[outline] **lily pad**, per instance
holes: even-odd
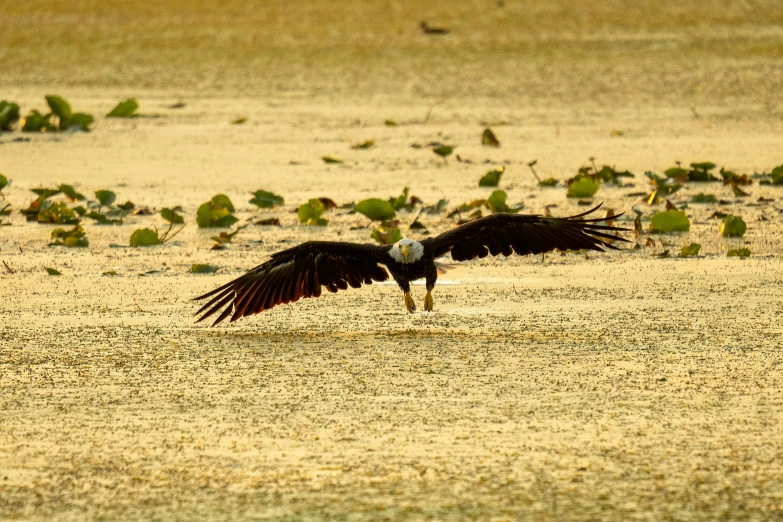
[[[739,248],[737,249],[732,249],[727,252],[727,257],[736,257],[745,258],[751,256],[751,251],[747,248]]]
[[[431,150],[436,154],[440,156],[445,159],[453,153],[454,147],[450,146],[442,145]]]
[[[701,245],[697,243],[692,243],[682,247],[679,257],[683,257],[698,256],[701,246]]]
[[[106,117],[127,118],[139,116],[136,112],[139,107],[138,102],[134,99],[129,99],[119,103],[119,104],[106,115]]]
[[[190,269],[190,273],[205,274],[209,274],[217,272],[219,267],[215,265],[203,264],[193,264]]]
[[[23,119],[22,130],[24,132],[44,132],[56,130],[50,121],[52,114],[43,115],[38,110],[32,110],[30,114]]]
[[[717,199],[714,195],[710,194],[698,193],[700,194],[694,195],[691,199],[691,203],[718,203]]]
[[[367,217],[373,221],[384,221],[396,217],[396,212],[393,206],[387,201],[376,198],[371,198],[358,202],[354,207],[355,211]]]
[[[234,207],[229,198],[221,193],[212,198],[209,202],[204,203],[197,209],[197,224],[199,228],[220,227],[229,227],[239,220],[233,215]]]
[[[399,228],[395,228],[387,232],[382,232],[374,228],[371,234],[371,238],[377,242],[383,245],[387,245],[394,244],[403,239],[403,237]]]
[[[690,231],[690,221],[683,211],[671,209],[664,212],[657,212],[651,216],[650,233],[665,233],[683,231]]]
[[[551,177],[544,180],[538,182],[538,186],[545,187],[553,187],[558,185],[559,181]]]
[[[96,198],[102,206],[111,206],[116,199],[116,195],[114,192],[106,190],[100,190],[95,192]]]
[[[18,104],[4,100],[0,102],[0,131],[11,131],[13,126],[20,118],[20,108]]]
[[[130,246],[148,246],[160,244],[159,236],[157,231],[147,228],[139,229],[133,232],[130,239]]]
[[[373,147],[375,143],[374,140],[369,139],[362,142],[356,144],[351,147],[353,149],[368,149]]]
[[[166,221],[171,224],[184,224],[184,218],[179,214],[173,210],[169,208],[163,208],[161,211],[161,217]]]
[[[61,122],[65,122],[69,120],[73,113],[70,104],[60,97],[55,95],[47,95],[45,98],[51,110],[51,112],[59,118]]]
[[[256,192],[252,193],[254,197],[248,202],[255,205],[260,208],[270,208],[284,205],[284,198],[276,194],[262,190],[257,190]]]
[[[496,137],[491,129],[486,128],[482,135],[482,145],[494,147],[499,147],[500,144]]]
[[[69,247],[88,247],[89,243],[84,230],[80,225],[76,225],[72,229],[67,231],[62,228],[58,228],[52,231],[51,237],[54,241],[50,245],[64,246]]]
[[[53,268],[47,267],[45,267],[45,269],[50,276],[59,276],[63,274],[57,270]]]
[[[599,182],[592,179],[586,176],[577,176],[568,186],[567,197],[574,198],[588,198],[592,197],[596,194],[600,187]]]
[[[733,215],[728,215],[723,218],[720,229],[722,236],[727,237],[742,237],[745,233],[747,229],[747,225],[741,217]]]
[[[505,167],[501,167],[500,169],[488,171],[479,181],[479,187],[498,187],[500,179],[504,172]]]
[[[324,162],[325,163],[330,164],[334,164],[343,163],[343,161],[339,159],[329,156],[325,156],[321,158]]]
[[[523,205],[513,208],[508,206],[506,202],[507,200],[507,195],[505,191],[499,190],[495,190],[487,199],[486,204],[493,212],[500,213],[517,213],[525,206]]]
[[[404,187],[403,191],[399,196],[395,198],[393,197],[389,199],[389,202],[395,211],[404,208],[407,204],[410,191],[410,187]]]
[[[46,202],[38,213],[37,217],[38,223],[78,224],[79,219],[75,211],[69,208],[65,202],[55,202],[57,203]]]
[[[317,198],[313,198],[306,203],[300,206],[297,211],[298,218],[300,223],[311,226],[326,226],[328,221],[320,217],[326,210],[322,202]]]

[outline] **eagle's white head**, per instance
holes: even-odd
[[[424,253],[424,247],[420,242],[405,238],[394,244],[389,251],[389,255],[397,262],[406,264],[409,263],[413,263],[421,259]]]

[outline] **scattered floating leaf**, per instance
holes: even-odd
[[[327,211],[335,209],[339,207],[335,201],[329,198],[325,197],[321,197],[319,198],[318,198],[324,206]]]
[[[57,270],[53,268],[47,267],[45,267],[45,269],[50,276],[58,276],[63,274]]]
[[[672,209],[664,212],[656,212],[651,216],[650,233],[665,233],[690,230],[690,222],[684,212],[676,209]]]
[[[652,205],[661,202],[664,197],[669,196],[673,194],[682,188],[681,184],[675,182],[674,178],[660,177],[649,171],[644,174],[650,181],[653,186],[653,191],[647,199],[647,204]]]
[[[679,257],[683,257],[698,256],[701,246],[700,244],[696,243],[692,243],[682,247]]]
[[[356,144],[351,147],[353,149],[368,149],[373,147],[375,143],[374,140],[369,139],[362,142]]]
[[[503,166],[496,170],[491,170],[486,173],[479,181],[479,187],[498,187],[500,179],[504,172],[505,167]]]
[[[212,236],[211,239],[222,245],[228,243],[232,243],[233,239],[238,233],[240,229],[238,229],[231,233],[222,232],[217,236]]]
[[[239,220],[233,215],[234,207],[230,200],[226,195],[218,194],[209,201],[202,204],[197,211],[197,224],[199,228],[224,227],[230,227]]]
[[[746,197],[751,195],[739,188],[736,184],[732,183],[731,184],[732,191],[735,197]]]
[[[610,132],[610,136],[615,137],[619,137],[624,135],[624,132],[620,130],[613,130]]]
[[[260,208],[271,208],[284,205],[284,198],[274,193],[263,190],[258,190],[252,193],[254,197],[248,202]]]
[[[371,238],[377,242],[384,245],[394,244],[403,239],[401,232],[399,228],[394,228],[388,232],[383,232],[374,228],[371,234]]]
[[[482,145],[486,146],[497,147],[501,146],[493,132],[490,128],[486,128],[483,132],[482,137]]]
[[[65,202],[52,202],[46,201],[36,216],[39,223],[71,224],[75,224],[79,223],[79,218],[74,210],[70,209]]]
[[[205,274],[209,274],[217,272],[219,267],[214,265],[204,264],[193,264],[190,269],[190,273]]]
[[[57,130],[51,122],[52,113],[44,115],[36,110],[32,110],[22,121],[22,132],[44,132]]]
[[[119,103],[119,104],[106,115],[106,117],[129,118],[139,116],[136,112],[138,110],[139,106],[135,99],[129,99]]]
[[[720,229],[722,236],[727,237],[742,237],[745,233],[747,229],[747,225],[741,217],[733,215],[728,215],[723,218]]]
[[[443,158],[445,163],[447,157],[453,153],[454,147],[450,146],[442,145],[441,146],[433,147],[432,150],[435,154]]]
[[[389,203],[395,211],[406,207],[408,200],[410,188],[406,186],[401,194],[397,198],[392,197],[389,199]]]
[[[11,131],[13,126],[20,118],[20,109],[19,105],[13,102],[4,101],[0,101],[0,131]]]
[[[171,224],[184,224],[184,220],[183,216],[179,214],[172,209],[168,208],[163,208],[161,211],[161,217],[167,222]]]
[[[521,205],[515,208],[509,207],[506,202],[507,200],[507,195],[505,191],[499,190],[495,190],[487,199],[486,204],[494,213],[518,213],[525,205]]]
[[[2,192],[3,188],[5,188],[8,184],[8,179],[4,175],[0,174],[0,193]]]
[[[298,219],[301,224],[312,226],[326,226],[328,221],[320,217],[326,210],[322,202],[319,199],[315,198],[308,201],[308,202],[300,206],[297,211]]]
[[[116,199],[116,195],[114,192],[106,190],[99,190],[95,192],[96,198],[101,206],[107,206],[107,207],[112,205]]]
[[[230,123],[234,125],[241,125],[247,122],[248,120],[248,118],[244,117],[240,117],[231,121]]]
[[[54,241],[49,245],[54,246],[79,247],[88,247],[89,243],[84,230],[80,225],[76,225],[71,230],[67,231],[62,228],[58,228],[52,231],[51,236]]]
[[[714,195],[708,194],[700,193],[691,197],[691,203],[718,203],[717,199]]]
[[[359,202],[354,207],[355,211],[367,217],[373,221],[384,221],[392,218],[396,216],[396,211],[390,202],[375,198],[371,198]]]
[[[262,219],[254,222],[255,225],[268,226],[281,226],[281,222],[280,222],[279,218],[265,218],[267,219]]]
[[[713,163],[709,162],[702,162],[700,163],[690,163],[691,169],[685,169],[679,166],[667,169],[664,173],[666,177],[675,179],[680,182],[684,182],[688,181],[693,182],[701,182],[718,181],[718,178],[710,172],[717,166]]]
[[[325,162],[323,163],[332,164],[336,164],[343,163],[343,161],[339,159],[329,156],[325,156],[321,159]]]
[[[567,197],[574,198],[589,198],[594,196],[599,189],[599,182],[592,179],[586,176],[577,176],[568,184]]]
[[[157,245],[161,243],[157,231],[147,228],[139,229],[133,232],[130,239],[130,246],[146,246]]]
[[[737,249],[732,249],[727,252],[727,257],[736,257],[745,258],[751,256],[751,251],[747,248],[739,248]]]
[[[428,214],[439,214],[445,210],[449,200],[444,199],[440,199],[437,203],[433,205],[425,206],[421,211]]]
[[[552,187],[556,186],[559,182],[555,179],[550,177],[544,180],[538,182],[538,185],[542,187]]]
[[[387,126],[397,126],[398,124],[393,120],[385,120],[384,123]]]
[[[111,271],[107,271],[102,273],[102,276],[117,276],[118,274],[116,271],[112,270]]]

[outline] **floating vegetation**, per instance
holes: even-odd
[[[260,208],[271,208],[284,205],[284,198],[274,193],[262,190],[258,190],[252,193],[254,197],[248,202]]]
[[[440,199],[436,204],[423,207],[422,212],[429,214],[439,214],[445,210],[449,200],[444,199]]]
[[[445,163],[447,161],[447,157],[452,154],[455,147],[451,146],[444,145],[440,145],[431,149],[433,153],[443,158]]]
[[[408,197],[409,199],[410,188],[406,186],[401,194],[397,197],[389,197],[389,203],[395,211],[400,210],[409,206]]]
[[[377,198],[371,198],[359,202],[354,206],[354,210],[373,221],[385,221],[394,218],[396,215],[396,211],[393,205],[388,201]]]
[[[723,184],[742,185],[751,185],[751,180],[747,174],[740,175],[732,171],[726,170],[722,166],[719,171],[723,179]]]
[[[403,237],[399,228],[396,227],[388,231],[373,229],[370,237],[380,244],[385,245],[389,245],[394,244],[403,239]]]
[[[97,209],[85,214],[84,217],[95,220],[97,224],[101,225],[122,224],[125,216],[134,210],[136,205],[129,201],[115,207],[113,204],[116,199],[114,191],[101,190],[94,192],[98,203]]]
[[[244,117],[239,117],[229,122],[233,125],[241,125],[247,122],[248,120],[248,118]]]
[[[647,198],[647,204],[652,205],[660,203],[664,198],[675,193],[681,189],[682,185],[678,183],[672,178],[660,177],[651,172],[647,171],[645,175],[650,181],[653,187],[653,190]]]
[[[733,215],[728,215],[723,218],[720,228],[720,232],[723,237],[742,237],[745,233],[747,229],[747,225],[741,217]]]
[[[500,179],[503,174],[505,170],[505,166],[503,166],[496,170],[491,170],[486,173],[479,181],[479,187],[498,187]]]
[[[20,108],[18,104],[2,100],[0,103],[0,131],[11,131],[13,127],[20,118]]]
[[[356,144],[351,147],[353,149],[367,149],[372,148],[375,144],[374,140],[369,139],[362,142]]]
[[[737,249],[732,249],[727,252],[727,257],[736,257],[745,258],[751,256],[751,251],[747,248],[739,248]]]
[[[759,184],[768,185],[783,185],[783,165],[779,165],[771,170],[771,172],[764,178],[768,177],[768,179],[764,179],[760,180]]]
[[[666,233],[684,231],[690,231],[690,221],[683,211],[675,209],[670,209],[663,212],[656,212],[651,216],[650,229],[650,233]]]
[[[128,99],[121,102],[105,116],[111,118],[132,118],[138,116],[137,110],[140,107],[135,99]]]
[[[343,163],[343,161],[339,159],[329,156],[323,156],[322,159],[326,164],[336,164]]]
[[[490,128],[486,128],[483,132],[481,141],[483,146],[499,147],[500,143],[493,132]]]
[[[89,243],[84,230],[81,225],[75,225],[72,229],[67,231],[62,228],[58,228],[52,231],[51,238],[53,241],[50,246],[83,247],[88,247]]]
[[[56,269],[49,267],[45,267],[45,269],[49,276],[58,276],[62,275],[62,273]]]
[[[8,178],[1,174],[0,175],[0,198],[1,196],[4,200],[5,198],[6,197],[2,194],[2,190],[7,186],[8,186],[9,182]]]
[[[716,165],[710,162],[702,162],[700,163],[690,163],[691,169],[682,168],[679,163],[674,167],[667,169],[664,173],[666,177],[674,179],[680,182],[703,182],[720,181],[711,171],[715,169]]]
[[[228,244],[233,242],[233,238],[238,234],[242,227],[241,227],[232,232],[221,232],[216,236],[211,237],[212,240],[216,241],[216,245],[213,249],[216,247],[220,248],[224,248],[224,245]]]
[[[130,245],[135,247],[140,246],[149,246],[163,244],[171,240],[185,228],[184,218],[173,210],[165,207],[161,212],[161,217],[169,223],[168,229],[161,235],[156,228],[154,229],[145,228],[134,231],[130,239]],[[177,224],[183,225],[180,228],[174,229]]]
[[[524,208],[524,204],[521,204],[517,207],[509,207],[506,202],[507,200],[507,195],[505,191],[501,190],[495,190],[486,201],[486,206],[495,213],[517,213]]]
[[[714,195],[708,194],[700,193],[691,197],[691,203],[704,204],[714,204],[719,203],[717,199]]]
[[[567,197],[572,198],[591,198],[598,192],[600,185],[598,181],[593,179],[589,176],[583,175],[578,175],[568,182]]]
[[[209,274],[216,273],[219,267],[215,265],[203,264],[192,264],[189,272],[197,274]]]
[[[697,243],[690,243],[689,245],[683,246],[679,254],[679,257],[685,257],[698,256],[700,251],[701,245]]]
[[[326,210],[324,204],[317,198],[313,198],[306,203],[300,206],[297,211],[297,215],[300,223],[304,225],[313,226],[326,226],[329,221],[320,217]]]
[[[275,218],[267,218],[263,219],[253,222],[253,224],[263,226],[281,226],[281,222],[279,218],[273,217]]]
[[[222,194],[218,194],[209,201],[200,205],[197,211],[197,226],[200,228],[223,227],[230,227],[239,220],[233,214],[236,210],[227,195]]]
[[[397,121],[387,119],[387,120],[384,121],[384,125],[389,126],[395,126],[399,125],[395,122]]]
[[[44,132],[74,130],[89,131],[89,127],[95,119],[91,115],[84,113],[74,113],[71,108],[70,104],[61,97],[54,95],[47,95],[45,98],[50,108],[50,113],[43,114],[36,110],[32,110],[28,116],[23,119],[22,126],[22,131],[29,132]]]
[[[40,223],[65,224],[78,224],[80,220],[75,210],[68,207],[67,203],[63,202],[56,202],[46,201],[41,207],[37,214],[37,221]]]

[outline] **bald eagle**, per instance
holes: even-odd
[[[403,239],[392,245],[361,244],[346,242],[312,241],[272,254],[271,259],[234,280],[195,299],[211,298],[195,315],[203,314],[197,322],[202,321],[223,309],[213,326],[230,316],[232,321],[270,309],[277,305],[296,301],[301,298],[320,297],[322,286],[331,292],[389,280],[389,272],[404,293],[404,304],[410,314],[417,308],[410,293],[410,282],[426,278],[426,294],[423,305],[426,311],[433,311],[432,293],[438,276],[438,258],[450,253],[452,260],[461,261],[501,254],[508,256],[515,252],[519,255],[536,254],[557,250],[591,250],[618,249],[606,240],[628,241],[608,233],[629,230],[599,223],[619,217],[584,219],[599,206],[584,213],[564,218],[500,213],[487,216],[464,224],[435,237],[429,237],[421,241]]]

